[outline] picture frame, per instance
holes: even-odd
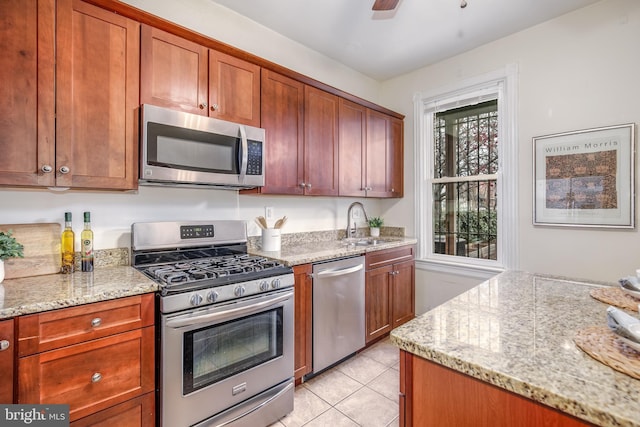
[[[533,138],[534,177],[533,224],[539,226],[585,227],[635,229],[635,124],[631,123],[541,136]]]

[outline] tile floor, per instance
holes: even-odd
[[[311,427],[377,427],[398,426],[399,351],[387,338],[331,369],[309,380],[296,388],[294,400],[294,411],[269,427],[296,427],[300,426]]]

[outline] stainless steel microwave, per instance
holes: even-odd
[[[141,108],[141,122],[140,185],[197,186],[212,186],[234,189],[252,188],[264,185],[264,153],[265,131],[263,129],[145,104]]]

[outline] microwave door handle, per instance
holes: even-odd
[[[239,158],[241,164],[240,166],[239,183],[244,183],[244,179],[246,174],[247,169],[248,157],[248,143],[245,129],[243,125],[239,125],[240,134],[242,143],[241,148],[241,152]]]

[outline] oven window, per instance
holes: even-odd
[[[184,338],[183,393],[185,395],[219,381],[283,355],[283,307],[275,309],[185,333]]]

